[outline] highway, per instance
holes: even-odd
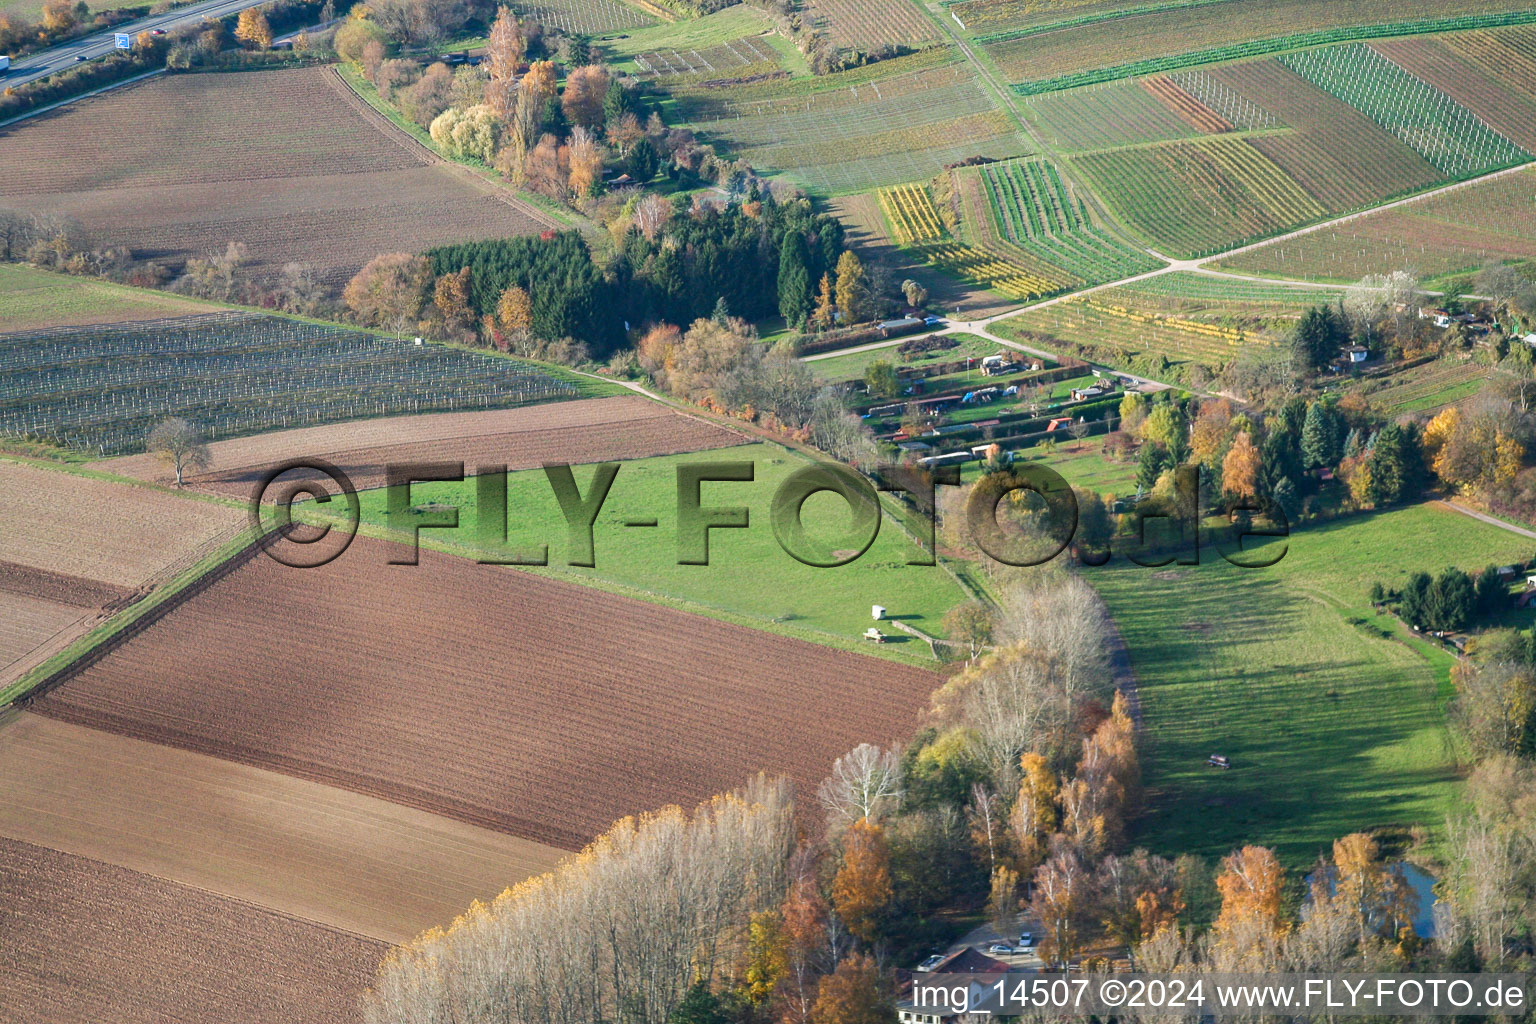
[[[159,15],[153,15],[106,30],[81,37],[15,61],[7,72],[0,72],[0,87],[20,85],[75,66],[79,63],[77,57],[92,59],[107,55],[115,49],[115,34],[125,33],[135,37],[139,32],[160,29],[166,31],[188,24],[196,24],[207,18],[218,18],[257,5],[260,0],[205,0]]]

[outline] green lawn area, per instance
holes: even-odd
[[[566,523],[542,469],[509,475],[509,546],[549,545],[549,574],[808,639],[896,657],[928,660],[926,645],[907,640],[878,647],[859,638],[870,623],[870,605],[879,604],[923,631],[941,635],[940,623],[946,611],[966,596],[941,568],[905,564],[921,551],[893,519],[890,504],[873,546],[858,560],[837,568],[814,568],[798,562],[777,546],[768,511],[779,482],[808,461],[788,448],[759,443],[718,451],[639,460],[622,465],[594,528],[594,568],[568,567]],[[754,482],[706,482],[701,486],[704,506],[746,506],[749,510],[749,528],[710,530],[708,566],[678,565],[676,468],[683,463],[752,461]],[[460,508],[460,530],[422,530],[423,545],[486,551],[478,539],[476,482],[414,484],[410,500],[418,507],[433,503]],[[803,519],[808,531],[839,551],[851,520],[846,505],[836,494],[817,494],[804,503]],[[386,522],[384,489],[361,493],[363,523],[383,527]],[[580,466],[573,473],[585,495],[594,471]],[[625,522],[655,517],[657,528],[625,527]]]
[[[1458,774],[1443,711],[1448,656],[1419,641],[1389,639],[1346,620],[1356,616],[1395,632],[1394,620],[1373,615],[1367,596],[1372,581],[1398,586],[1414,571],[1438,572],[1452,563],[1470,571],[1528,555],[1531,541],[1432,506],[1422,505],[1318,525],[1292,534],[1286,556],[1271,569],[1242,569],[1227,565],[1213,549],[1203,550],[1201,566],[1152,570],[1116,561],[1084,575],[1099,589],[1124,635],[1137,673],[1146,726],[1145,772],[1151,810],[1142,820],[1133,841],[1159,853],[1199,852],[1214,857],[1246,842],[1273,846],[1290,866],[1303,868],[1335,837],[1370,827],[1421,825],[1437,836],[1455,797]],[[1233,759],[1231,771],[1208,768],[1204,759],[1217,752]]]
[[[0,331],[30,330],[55,326],[80,325],[152,319],[215,311],[218,306],[164,293],[49,272],[18,264],[0,264]]]
[[[1085,488],[1101,494],[1122,495],[1135,494],[1136,461],[1113,462],[1103,456],[1103,435],[1085,438],[1079,442],[1064,434],[1053,453],[1041,445],[1015,452],[1015,459],[1041,462],[1051,467],[1072,485]],[[962,466],[962,477],[967,480],[980,475],[981,462]]]
[[[971,356],[980,359],[998,352],[1000,346],[974,335],[959,334],[950,336],[961,342],[958,347],[935,352],[917,360],[905,361],[897,352],[900,342],[894,341],[885,347],[819,359],[812,359],[805,361],[817,378],[832,381],[842,381],[862,378],[868,366],[876,362],[888,362],[896,366],[924,366],[956,361]],[[984,379],[978,369],[972,372],[976,380]]]

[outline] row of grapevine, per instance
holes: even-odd
[[[945,229],[926,186],[911,184],[878,190],[877,198],[891,228],[893,239],[899,244],[913,248],[939,268],[1020,301],[1027,301],[1061,290],[1062,284],[1014,262],[995,252],[954,241]]]
[[[1245,130],[1263,130],[1277,127],[1277,121],[1272,113],[1260,107],[1202,69],[1197,69],[1168,76],[1171,81],[1234,127]]]
[[[373,416],[510,407],[578,397],[576,388],[533,365],[431,345],[419,346],[362,332],[256,314],[222,313],[149,322],[0,335],[0,432],[106,456],[141,450],[148,427],[163,417],[179,416],[195,421],[212,439]]]
[[[1132,357],[1147,354],[1161,355],[1173,362],[1193,361],[1214,368],[1229,362],[1243,347],[1258,341],[1242,331],[1178,317],[1151,315],[1126,307],[1080,298],[1075,298],[1056,305],[1028,312],[1005,322],[1013,327],[1051,336],[1066,342],[1106,350],[1119,350]]]
[[[1325,214],[1325,209],[1272,161],[1242,138],[1205,139],[1196,145],[1209,154],[1216,165],[1241,184],[1273,214],[1280,224],[1294,224],[1320,218]]]
[[[891,225],[894,239],[899,245],[910,245],[917,242],[936,240],[944,236],[945,231],[927,190],[921,185],[908,184],[880,190],[878,196],[881,207]]]
[[[1013,89],[1023,95],[1034,95],[1104,82],[1170,72],[1203,65],[1213,64],[1354,40],[1473,30],[1493,27],[1536,23],[1536,9],[1366,25],[1343,26],[1206,48],[1014,84]]]
[[[1148,254],[1122,244],[1093,225],[1082,208],[1081,201],[1065,187],[1054,164],[1043,159],[982,166],[981,174],[992,216],[1009,243],[1088,284],[1118,279],[1157,268],[1161,264]]]
[[[1417,78],[1363,43],[1283,55],[1279,60],[1296,73],[1361,112],[1409,146],[1449,177],[1464,178],[1529,160],[1532,156],[1438,89]]]

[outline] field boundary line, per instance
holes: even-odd
[[[1506,522],[1498,518],[1461,505],[1449,499],[1442,499],[1433,503],[1460,514],[1525,538],[1536,539],[1536,531],[1529,530]]]
[[[235,538],[181,573],[179,578],[184,581],[179,587],[173,582],[129,605],[0,692],[0,702],[26,710],[35,698],[42,696],[100,660],[117,647],[143,632],[166,614],[202,593],[253,558],[262,550],[261,538],[245,526]],[[212,563],[199,573],[203,561]]]
[[[473,170],[443,156],[400,128],[364,100],[341,74],[336,66],[331,66],[327,77],[329,84],[368,122],[422,162],[422,166],[443,166],[482,194],[502,202],[547,228],[556,231],[567,230],[569,226],[557,220],[551,215],[517,196],[507,188],[489,181]]]

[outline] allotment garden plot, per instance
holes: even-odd
[[[421,251],[435,244],[536,233],[554,224],[551,218],[465,168],[445,163],[359,100],[329,67],[291,70],[164,76],[94,97],[14,126],[0,140],[0,205],[65,215],[77,221],[93,246],[119,245],[176,269],[188,258],[223,252],[231,241],[244,244],[251,268],[276,274],[288,261],[308,264],[328,282],[337,285],[382,251]]]
[[[368,416],[524,405],[577,397],[576,386],[531,364],[274,316],[230,312],[144,323],[9,334],[0,348],[0,431],[102,456],[141,451],[149,428],[167,415],[194,420],[210,439]]]
[[[386,564],[401,548],[359,537],[343,557],[320,569],[294,570],[259,554],[32,704],[45,715],[228,758],[421,808],[573,850],[617,819],[676,801],[688,807],[761,771],[788,773],[801,793],[811,793],[834,759],[861,741],[888,743],[909,733],[940,677],[931,671],[806,643],[523,572],[425,551],[418,567]]]
[[[813,80],[785,80],[713,89],[690,88],[675,90],[680,112],[698,134],[768,174],[782,174],[816,193],[832,195],[932,177],[945,165],[972,156],[1006,157],[1028,152],[1028,144],[1005,113],[996,108],[973,69],[948,50],[936,49]]]

